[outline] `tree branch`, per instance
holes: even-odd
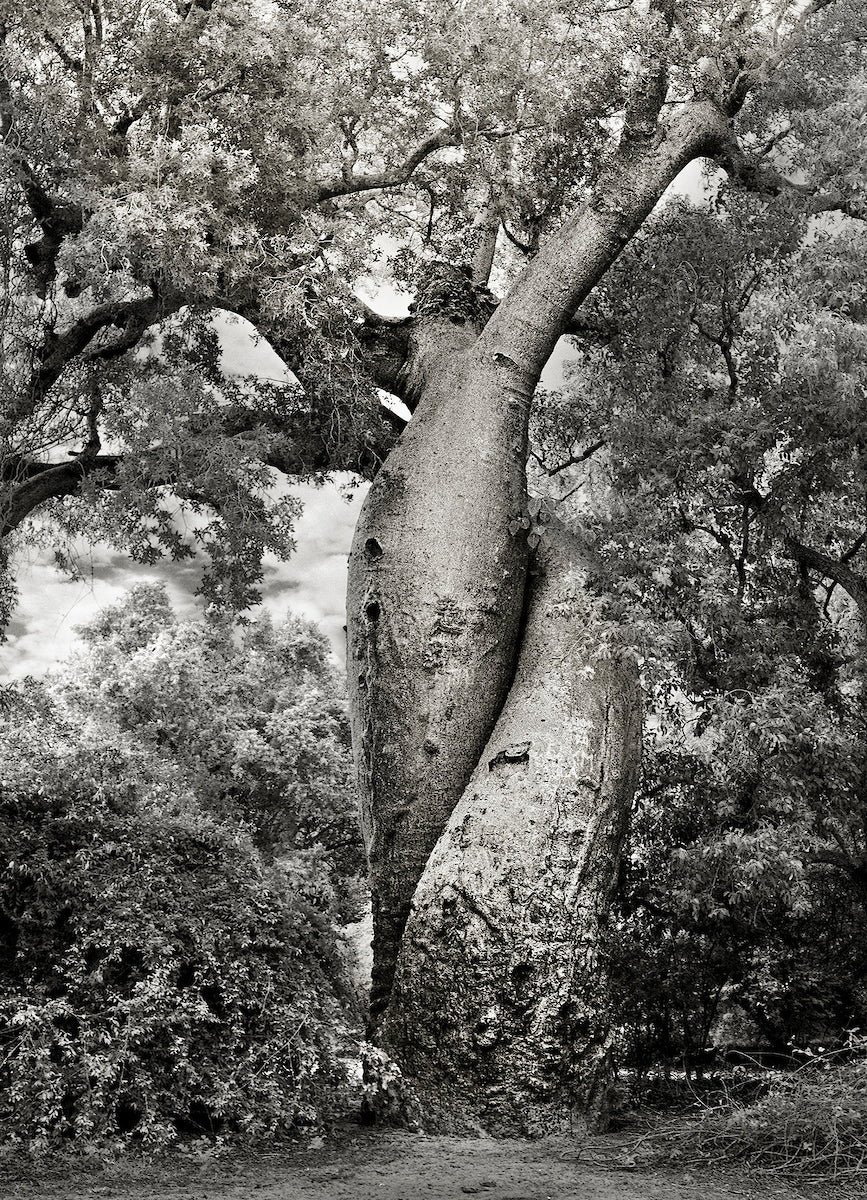
[[[29,160],[15,126],[14,114],[15,108],[12,90],[5,74],[0,72],[0,135],[5,153],[17,178],[26,203],[43,234],[42,238],[24,247],[25,256],[35,272],[37,296],[44,299],[56,273],[56,259],[64,238],[69,234],[80,232],[83,226],[82,214],[78,207],[52,196],[42,183]],[[0,30],[0,48],[6,40],[7,30],[4,25]]]
[[[97,423],[101,400],[96,396],[87,414],[87,440],[82,451],[67,461],[56,463],[37,462],[11,455],[0,463],[0,482],[6,485],[0,503],[0,540],[8,536],[33,512],[48,501],[78,494],[86,480],[105,490],[116,490],[118,471],[124,461],[124,454],[99,454],[100,443]],[[381,431],[372,430],[369,438],[336,461],[329,445],[306,428],[302,432],[302,446],[298,447],[286,433],[284,425],[276,419],[269,420],[255,410],[233,405],[221,412],[221,431],[225,437],[242,439],[264,426],[279,435],[262,457],[264,464],[291,478],[328,470],[349,470],[369,480],[374,477],[405,424],[400,418],[383,408]],[[143,486],[149,489],[176,486],[177,480],[170,474],[146,479]],[[213,501],[206,496],[186,493],[187,499],[198,499],[213,506]]]
[[[665,102],[669,86],[668,41],[674,25],[674,0],[651,0],[648,22],[650,39],[657,44],[642,60],[634,81],[625,115],[623,130],[623,139],[647,139],[655,136],[659,116]]]
[[[85,479],[99,472],[106,473],[106,481],[103,486],[110,487],[121,459],[118,455],[81,455],[67,462],[56,464],[29,464],[20,469],[25,477],[7,492],[0,505],[0,539],[7,537],[14,530],[36,509],[50,500],[75,494],[80,488]]]
[[[818,572],[842,588],[856,604],[863,623],[867,626],[867,579],[856,572],[843,561],[836,559],[825,553],[805,545],[790,535],[786,535],[785,544],[788,551],[794,559],[805,567]]]
[[[460,145],[460,138],[448,128],[426,138],[399,167],[356,178],[350,171],[347,178],[342,173],[340,178],[314,188],[308,202],[312,206],[343,196],[401,186],[407,182],[421,163],[437,151]]]
[[[847,197],[837,188],[824,191],[820,187],[791,180],[771,164],[761,161],[761,153],[753,156],[746,151],[733,133],[723,152],[717,158],[718,165],[728,174],[729,178],[748,191],[772,199],[787,197],[797,202],[805,215],[817,215],[827,212],[836,212],[861,221],[867,220],[867,205],[863,201]]]
[[[546,240],[499,306],[480,338],[479,353],[494,352],[507,356],[534,385],[561,335],[567,330],[579,306],[639,228],[671,182],[686,165],[698,157],[715,155],[730,133],[718,105],[706,98],[673,106],[663,128],[658,127],[652,138],[624,138],[584,204]]]
[[[155,296],[125,302],[112,302],[97,307],[59,336],[49,329],[42,348],[40,365],[27,387],[21,394],[18,402],[10,406],[3,415],[4,424],[12,424],[29,416],[46,396],[70,362],[84,351],[100,331],[114,325],[124,331],[120,338],[92,353],[91,358],[108,358],[118,356],[136,344],[145,329],[182,307],[181,297],[169,302]]]
[[[574,465],[579,465],[588,460],[597,452],[607,444],[606,439],[599,439],[591,444],[580,453],[571,455],[562,462],[552,467],[546,466],[540,455],[533,451],[529,455],[536,461],[544,474],[551,477]]]
[[[810,0],[799,12],[787,34],[783,37],[779,37],[779,21],[771,36],[767,53],[750,65],[742,66],[738,63],[738,69],[732,72],[728,81],[729,89],[723,99],[722,108],[730,118],[739,113],[749,95],[764,86],[794,47],[810,20],[820,11],[832,4],[835,0]]]

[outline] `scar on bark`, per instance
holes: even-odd
[[[494,767],[505,763],[529,762],[529,753],[532,742],[526,742],[509,746],[497,753],[494,757],[490,759],[488,764],[489,770],[493,770]]]

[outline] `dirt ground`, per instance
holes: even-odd
[[[26,1165],[7,1155],[0,1157],[0,1199],[5,1200],[344,1200],[461,1200],[475,1196],[482,1200],[733,1200],[801,1200],[854,1195],[841,1190],[797,1189],[779,1178],[691,1167],[678,1169],[644,1166],[634,1140],[615,1136],[537,1142],[455,1138],[356,1128],[266,1153],[175,1154],[152,1163],[132,1162]]]

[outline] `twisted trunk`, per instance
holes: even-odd
[[[440,267],[426,280],[413,319],[402,393],[419,402],[413,419],[372,486],[358,524],[349,563],[347,664],[356,762],[373,897],[375,940],[370,1034],[391,1051],[420,1095],[425,1124],[525,1133],[603,1120],[607,1064],[604,970],[597,955],[598,932],[616,868],[638,760],[638,686],[627,666],[597,657],[599,634],[585,603],[574,549],[548,546],[522,633],[527,563],[525,473],[529,402],[544,365],[575,310],[643,222],[679,169],[726,136],[726,120],[709,100],[680,106],[666,127],[627,135],[589,200],[542,248],[486,324],[467,276]]]
[[[478,765],[426,867],[415,894],[380,1040],[398,1057],[410,1079],[423,1121],[459,1131],[482,1128],[502,1134],[538,1135],[604,1124],[609,1073],[607,999],[597,944],[616,873],[640,757],[640,694],[634,666],[602,652],[603,633],[588,604],[580,556],[561,531],[539,553],[515,681]]]

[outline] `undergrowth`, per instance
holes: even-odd
[[[639,1141],[644,1151],[685,1164],[729,1166],[739,1162],[758,1172],[768,1172],[804,1184],[867,1184],[867,1039],[858,1039],[845,1048],[812,1056],[794,1071],[771,1073],[767,1088],[757,1097],[726,1084],[716,1101],[706,1101],[702,1113],[694,1120],[658,1127]]]

